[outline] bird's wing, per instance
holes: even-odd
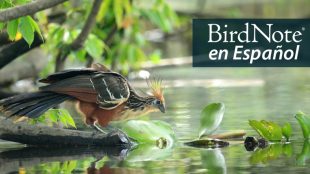
[[[130,93],[127,80],[122,76],[116,73],[103,73],[95,75],[90,79],[94,89],[98,92],[98,98],[97,96],[98,104],[99,104],[101,108],[108,109],[112,109],[118,106],[128,100]]]
[[[76,98],[82,101],[92,103],[98,103],[99,106],[104,109],[113,109],[126,101],[129,97],[130,92],[127,81],[124,77],[119,74],[111,72],[101,72],[97,71],[96,73],[93,72],[88,74],[78,75],[54,82],[49,85],[40,87],[39,90],[42,91],[51,91],[64,94],[67,94]],[[51,79],[60,79],[55,76]]]

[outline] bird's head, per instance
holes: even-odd
[[[163,96],[163,91],[164,87],[161,79],[160,78],[151,80],[150,78],[147,78],[146,81],[148,85],[149,88],[148,91],[149,92],[153,95],[151,96],[150,97],[151,101],[151,105],[156,108],[160,110],[161,112],[165,113],[165,100]]]

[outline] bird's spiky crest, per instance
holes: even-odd
[[[165,103],[163,96],[163,94],[164,86],[162,82],[162,78],[158,78],[157,80],[154,76],[153,81],[151,78],[147,78],[146,81],[149,88],[147,91],[148,91],[159,99],[164,103]]]

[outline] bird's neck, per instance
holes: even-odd
[[[150,96],[150,95],[143,97],[145,96],[141,96],[134,92],[134,93],[132,92],[127,102],[127,106],[131,109],[136,110],[142,110],[146,107],[150,105],[151,105],[152,101],[154,100],[154,96]]]

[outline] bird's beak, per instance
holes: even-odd
[[[159,107],[159,110],[163,113],[165,113],[165,106],[161,104]]]

